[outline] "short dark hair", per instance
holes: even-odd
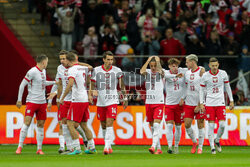
[[[75,54],[78,55],[78,52],[75,50],[74,50],[69,51]]]
[[[65,55],[69,52],[65,50],[61,50],[59,53],[59,55]]]
[[[44,54],[41,54],[36,57],[36,62],[39,63],[40,63],[44,60],[49,58]]]
[[[151,57],[153,58],[150,60],[150,64],[152,62],[156,62],[156,61],[155,57]]]
[[[218,59],[214,57],[212,57],[209,59],[209,63],[212,62],[218,62]]]
[[[180,65],[180,61],[178,59],[174,58],[170,58],[168,61],[168,65],[170,65],[175,64],[179,66]]]
[[[103,54],[103,58],[106,59],[106,56],[114,56],[114,54],[110,51],[105,51]]]
[[[70,61],[71,62],[76,60],[76,57],[74,53],[70,52],[69,51],[66,55],[66,59]]]

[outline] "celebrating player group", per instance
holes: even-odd
[[[61,63],[58,67],[55,81],[46,81],[46,68],[48,63],[48,59],[46,55],[41,55],[36,58],[37,65],[29,70],[20,85],[18,94],[17,107],[21,107],[24,88],[28,85],[28,95],[26,99],[26,106],[24,123],[20,131],[19,144],[15,154],[21,154],[23,145],[25,139],[34,114],[36,114],[37,124],[37,154],[45,154],[42,150],[42,144],[44,136],[44,125],[46,118],[46,109],[50,110],[53,97],[57,96],[58,116],[58,121],[60,125],[59,136],[60,147],[58,151],[61,154],[74,155],[82,153],[81,146],[79,140],[79,133],[83,140],[84,153],[89,154],[93,154],[97,153],[92,133],[87,124],[89,117],[89,104],[93,104],[93,97],[97,97],[97,118],[100,120],[105,143],[103,155],[112,154],[113,150],[111,146],[114,139],[114,133],[113,124],[116,118],[117,110],[117,105],[122,101],[124,109],[126,109],[128,102],[127,94],[123,79],[123,73],[119,67],[113,66],[114,56],[112,52],[108,51],[103,53],[103,65],[94,68],[88,64],[79,62],[77,54],[73,52],[61,51],[59,57]],[[146,121],[150,124],[153,136],[151,146],[148,151],[153,154],[162,154],[160,141],[161,121],[165,119],[167,131],[168,153],[180,153],[178,148],[181,137],[181,124],[184,123],[186,131],[193,143],[191,154],[197,153],[202,155],[202,149],[205,136],[204,124],[204,120],[208,120],[208,137],[212,154],[216,154],[216,150],[221,153],[220,139],[224,132],[225,127],[226,113],[224,93],[225,88],[230,101],[230,111],[234,108],[232,93],[229,83],[227,73],[219,68],[219,61],[215,58],[210,58],[209,63],[210,70],[206,72],[204,68],[198,65],[198,57],[193,54],[186,56],[186,68],[179,67],[180,61],[175,58],[170,58],[167,63],[170,70],[163,70],[159,56],[150,56],[139,72],[145,77],[146,83],[146,97],[145,101],[146,115]],[[198,133],[198,142],[191,126],[194,119],[197,119]],[[48,97],[48,105],[46,101],[45,88],[50,85],[53,85]],[[218,120],[219,126],[216,138],[214,140],[214,131],[216,118]],[[173,128],[175,125],[175,134],[173,134]],[[117,89],[118,84],[120,88],[120,93]]]

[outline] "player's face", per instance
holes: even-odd
[[[168,66],[171,72],[174,73],[178,73],[178,65],[176,64],[172,64]]]
[[[151,61],[149,65],[152,72],[156,72],[156,62],[153,61],[152,63]]]
[[[66,60],[66,55],[60,55],[59,57],[60,59],[60,63],[65,67],[67,67],[65,62]]]
[[[193,66],[193,61],[191,61],[188,59],[186,59],[186,65],[188,69],[192,68]]]
[[[216,72],[217,71],[219,67],[219,63],[217,62],[211,62],[210,61],[209,66],[212,72]]]
[[[110,67],[113,63],[113,56],[111,56],[107,55],[105,59],[103,59],[104,63],[105,66]]]
[[[42,64],[43,64],[44,69],[46,69],[48,64],[48,58],[44,60],[43,60]]]

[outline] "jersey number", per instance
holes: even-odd
[[[190,90],[193,91],[195,91],[195,86],[190,86]]]
[[[174,84],[174,90],[179,90],[179,84]]]
[[[213,87],[213,93],[218,93],[219,91],[218,87]]]

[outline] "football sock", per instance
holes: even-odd
[[[214,146],[214,131],[215,123],[208,123],[209,128],[208,131],[208,137],[210,144],[211,149],[212,149],[216,148]]]
[[[105,140],[106,130],[106,129],[102,129],[103,137]]]
[[[197,141],[195,137],[194,131],[193,130],[191,126],[190,128],[186,128],[186,131],[188,135],[191,139],[193,143],[197,143]]]
[[[204,141],[205,136],[205,132],[204,128],[200,129],[199,130],[199,143],[198,148],[202,149]]]
[[[24,124],[23,125],[21,129],[19,139],[19,143],[18,147],[23,147],[23,143],[27,135],[28,129],[30,127]]]
[[[160,124],[158,123],[154,123],[153,126],[154,131],[153,134],[153,138],[152,147],[156,148],[157,144],[159,141],[159,136]]]
[[[61,148],[62,148],[66,147],[64,145],[65,142],[64,137],[63,135],[59,135],[59,143]]]
[[[67,124],[62,124],[63,134],[64,138],[66,142],[67,149],[70,149],[68,150],[72,149],[72,139],[70,133],[68,129]]]
[[[88,141],[84,131],[83,130],[80,125],[76,128],[76,129],[82,137],[83,139],[83,141]]]
[[[107,149],[111,148],[111,144],[113,137],[113,127],[108,127],[106,128],[105,143],[105,148],[109,148]]]
[[[71,141],[73,141],[73,145],[72,143],[74,149],[77,150],[81,150],[79,139],[75,139]]]
[[[42,145],[44,136],[44,128],[41,128],[37,127],[37,150],[42,149]]]
[[[166,135],[169,149],[170,148],[172,148],[173,140],[173,124],[169,123],[166,125],[167,130],[167,134]]]
[[[93,139],[89,140],[88,141],[88,145],[90,149],[94,149],[95,148],[95,144]]]
[[[216,142],[220,142],[219,141],[224,132],[225,128],[225,121],[219,121],[219,127],[217,132],[216,141]]]
[[[178,147],[179,145],[179,144],[181,137],[181,125],[175,125],[175,147]]]

